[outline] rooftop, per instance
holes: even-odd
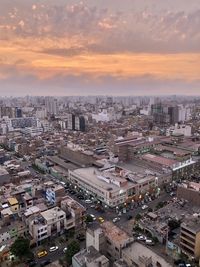
[[[111,222],[109,221],[105,221],[101,226],[106,236],[116,244],[120,246],[123,246],[130,238],[130,236],[125,232]]]
[[[111,191],[119,191],[121,187],[122,188],[128,188],[133,186],[132,183],[129,182],[128,183],[126,179],[122,177],[114,171],[104,171],[102,172],[98,170],[98,168],[93,167],[90,167],[86,168],[82,168],[74,170],[73,173],[77,174],[78,175],[86,182],[88,182],[88,184],[92,184],[91,183],[95,186],[104,190]]]
[[[65,215],[65,212],[63,211],[58,207],[54,207],[54,208],[47,210],[41,213],[41,214],[46,221],[52,220],[61,215]]]

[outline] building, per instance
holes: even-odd
[[[149,172],[145,173],[135,172],[119,166],[110,166],[112,167],[99,169],[95,167],[91,167],[78,169],[71,171],[69,171],[69,179],[75,186],[80,188],[87,193],[93,195],[95,199],[99,201],[106,206],[113,207],[117,207],[122,204],[126,203],[127,204],[133,201],[139,201],[145,193],[151,194],[155,194],[159,183],[161,178],[154,173]],[[168,178],[166,178],[168,182]]]
[[[200,207],[200,193],[199,195],[200,189],[200,185],[199,183],[189,182],[188,183],[184,183],[178,186],[177,191],[177,197],[178,199],[182,199],[186,200],[190,203],[195,206]]]
[[[58,204],[58,202],[61,198],[61,197],[65,196],[65,190],[63,186],[59,184],[51,184],[50,186],[46,185],[47,189],[46,187],[46,198],[49,203],[54,204],[57,202]]]
[[[6,119],[5,121],[9,129],[10,130],[15,129],[19,129],[29,127],[37,127],[37,119],[33,117],[26,117],[22,118],[16,118]]]
[[[29,233],[31,236],[33,240],[33,242],[38,243],[42,240],[52,236],[56,236],[64,232],[65,229],[67,229],[67,224],[66,213],[58,207],[53,208],[40,213],[39,215],[35,215],[31,216],[28,220],[29,228]]]
[[[175,126],[171,127],[166,130],[166,136],[171,136],[181,134],[186,137],[190,137],[192,134],[192,129],[190,125],[185,125],[175,124]]]
[[[178,106],[171,106],[173,107],[168,107],[168,113],[170,117],[170,124],[173,125],[179,122],[179,110]]]
[[[72,114],[68,114],[68,121],[67,126],[68,130],[78,131],[85,132],[86,128],[86,124],[85,117],[83,116]]]
[[[149,248],[142,244],[137,242],[133,242],[123,248],[122,253],[122,258],[126,263],[129,266],[133,266],[146,267],[151,266],[166,267],[170,267],[174,266],[173,263],[174,262],[169,262],[165,259],[157,254],[153,251],[149,249]]]
[[[30,135],[32,137],[41,135],[44,131],[45,130],[41,127],[28,127],[23,129],[22,128],[22,133],[24,133],[26,135]]]
[[[123,248],[130,244],[135,240],[131,237],[125,232],[111,222],[106,221],[100,226],[94,224],[89,227],[86,232],[86,248],[88,248],[92,246],[98,251],[104,255],[110,260],[113,262],[120,259],[122,256],[122,252]]]
[[[62,198],[60,205],[62,210],[66,212],[66,214],[70,214],[71,218],[73,219],[74,225],[76,232],[77,234],[77,232],[82,230],[84,225],[85,214],[86,212],[86,208],[83,206],[81,204],[70,197],[68,196],[66,196]]]
[[[199,218],[194,219],[188,218],[188,220],[187,221],[182,223],[181,225],[180,242],[181,251],[190,257],[194,257],[195,259],[199,259],[200,257],[200,229]]]
[[[75,128],[75,115],[73,114],[68,114],[68,121],[67,126],[68,130],[73,130],[74,132]]]
[[[81,250],[81,251],[73,256],[72,261],[72,266],[75,267],[109,267],[109,260],[92,246],[91,246],[86,249]]]
[[[47,96],[49,97],[45,97],[45,106],[48,114],[51,115],[57,115],[58,113],[58,103],[57,99]]]
[[[6,168],[0,166],[0,185],[2,185],[6,183],[9,183],[11,179],[11,177],[6,169]]]

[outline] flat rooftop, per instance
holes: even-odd
[[[102,172],[100,172],[97,168],[93,167],[90,167],[86,168],[82,168],[74,170],[73,173],[79,175],[81,179],[85,182],[87,182],[91,185],[95,186],[104,190],[111,191],[119,191],[121,187],[122,188],[128,188],[133,186],[134,185],[130,182],[126,182],[128,181],[124,178],[119,177],[115,176],[112,177],[112,173],[107,172],[106,174]],[[108,176],[108,181],[112,179],[113,179],[117,182],[122,182],[126,185],[119,186],[111,182],[107,182],[105,181]],[[102,179],[105,178],[105,180]]]
[[[160,164],[168,167],[173,167],[176,163],[177,165],[177,161],[172,159],[170,159],[163,157],[152,154],[148,154],[150,153],[143,155],[141,158],[143,159],[151,162]]]
[[[172,267],[173,265],[169,262],[166,261],[163,257],[163,255],[161,256],[155,253],[155,252],[148,248],[144,245],[137,242],[133,242],[133,243],[124,248],[122,254],[128,255],[128,257],[133,259],[134,262],[139,265],[140,267],[141,263],[140,259],[142,259],[140,258],[147,259],[151,258],[152,260],[153,266],[157,266],[158,261],[160,264],[160,266],[167,267]]]
[[[54,207],[54,208],[47,210],[41,213],[42,217],[47,221],[52,220],[58,216],[59,214],[59,216],[63,214],[64,216],[65,214],[65,212],[59,208],[58,207]]]
[[[130,238],[130,236],[125,232],[111,222],[109,221],[105,221],[101,226],[106,236],[115,243],[119,246],[123,246]]]

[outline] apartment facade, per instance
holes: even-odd
[[[188,221],[186,224],[185,222],[181,224],[180,242],[180,246],[183,253],[184,253],[190,257],[194,257],[195,259],[199,259],[200,257],[200,230],[199,219],[194,220]]]

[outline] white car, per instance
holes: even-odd
[[[96,219],[96,217],[92,214],[89,215],[92,217],[93,221],[97,220]]]
[[[121,218],[117,217],[113,219],[113,223],[114,223],[120,220],[120,219]]]
[[[148,206],[147,205],[143,205],[141,208],[143,209],[141,210],[144,210],[148,208]]]
[[[57,250],[58,250],[58,246],[52,246],[54,247],[50,247],[49,252],[53,252]]]
[[[85,202],[87,204],[92,204],[92,200],[88,199],[86,199]]]
[[[144,241],[146,240],[146,237],[142,235],[141,235],[137,237],[137,240]]]

